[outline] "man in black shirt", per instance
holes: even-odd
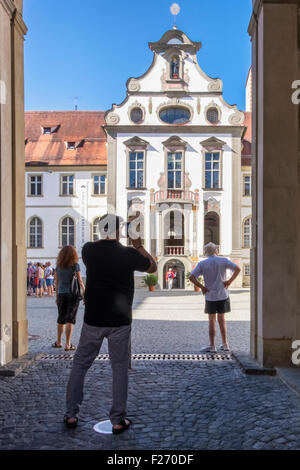
[[[108,338],[108,346],[113,376],[113,402],[110,414],[114,434],[118,434],[129,428],[131,421],[126,416],[126,409],[128,386],[128,375],[129,345],[132,317],[132,305],[134,293],[134,271],[153,273],[157,270],[156,263],[149,253],[143,248],[140,237],[132,241],[134,247],[126,247],[119,243],[121,218],[112,214],[108,214],[100,219],[100,225],[101,241],[85,243],[82,251],[82,258],[86,268],[85,310],[84,321],[79,344],[74,358],[73,365],[67,389],[67,412],[64,419],[68,427],[76,427],[78,419],[79,408],[83,398],[84,377],[98,354],[104,338]]]

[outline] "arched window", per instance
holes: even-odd
[[[249,217],[245,219],[243,223],[243,248],[250,248],[251,246],[252,225],[252,221],[251,217]]]
[[[75,246],[75,227],[74,220],[70,217],[66,217],[61,220],[61,225],[60,230],[61,236],[60,245],[62,246],[71,245]]]
[[[92,228],[92,241],[97,241],[101,238],[100,235],[99,225],[100,223],[100,217],[98,217],[94,220]]]
[[[178,56],[176,55],[172,57],[170,64],[170,78],[172,79],[176,79],[180,78],[180,61]]]
[[[130,117],[131,121],[137,124],[138,123],[142,122],[144,118],[143,110],[141,108],[137,107],[136,107],[132,109],[130,113]]]
[[[159,112],[159,116],[162,121],[168,124],[183,124],[187,122],[191,119],[191,112],[186,108],[182,107],[178,107],[174,106],[176,107],[170,107],[164,108]]]
[[[210,123],[214,124],[218,122],[219,120],[219,113],[217,108],[213,107],[212,107],[207,110],[207,119]]]
[[[42,234],[42,230],[43,228],[41,219],[37,217],[34,217],[30,220],[29,225],[29,240],[28,247],[31,248],[42,248],[43,240]]]

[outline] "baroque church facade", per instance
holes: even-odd
[[[165,274],[170,266],[177,272],[175,287],[186,288],[186,274],[190,272],[195,264],[204,257],[204,245],[211,241],[218,245],[220,255],[228,257],[241,266],[243,275],[235,284],[248,286],[250,273],[249,250],[251,239],[251,161],[244,159],[247,143],[243,142],[246,133],[245,114],[226,102],[223,97],[221,80],[208,77],[198,65],[197,55],[202,43],[192,41],[181,31],[174,29],[166,32],[159,41],[148,44],[153,53],[153,61],[149,69],[139,78],[132,78],[127,81],[127,97],[120,105],[114,105],[105,115],[108,144],[108,203],[126,220],[135,220],[137,228],[145,242],[145,247],[157,259],[159,284],[165,288]]]
[[[165,274],[170,266],[176,273],[174,288],[188,288],[187,275],[204,255],[204,245],[210,241],[219,245],[219,255],[229,257],[241,267],[242,273],[235,282],[236,287],[248,287],[250,283],[251,204],[251,110],[248,105],[245,113],[224,101],[222,89],[222,80],[209,78],[198,65],[197,55],[202,43],[192,41],[181,31],[173,29],[164,34],[160,40],[148,44],[153,53],[153,63],[141,77],[128,79],[126,99],[119,105],[114,105],[106,112],[52,112],[26,113],[25,129],[27,238],[28,261],[55,261],[59,248],[65,244],[74,244],[80,254],[83,243],[99,238],[98,225],[99,217],[112,210],[131,223],[132,228],[139,232],[148,251],[157,259],[159,286],[165,288]],[[251,71],[247,79],[246,96],[251,96]],[[137,274],[136,279],[138,287],[142,276]],[[127,245],[127,238],[120,240]]]

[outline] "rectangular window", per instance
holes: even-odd
[[[106,175],[94,175],[93,180],[94,187],[94,191],[93,194],[96,195],[102,195],[106,194]]]
[[[249,175],[245,175],[244,178],[244,184],[243,195],[246,196],[251,196],[251,176]]]
[[[132,188],[143,188],[144,186],[144,152],[130,152],[129,155],[129,187]]]
[[[220,153],[218,152],[215,152],[211,153],[206,153],[205,156],[205,188],[208,189],[220,189]]]
[[[74,175],[61,175],[61,195],[74,195]]]
[[[51,134],[51,127],[44,127],[43,130],[43,134],[47,134],[47,135]]]
[[[168,164],[167,162],[168,167],[167,172],[168,170],[168,189],[182,189],[182,177],[183,163],[182,152],[178,152],[174,153],[169,152],[168,155]]]
[[[29,189],[28,194],[31,196],[41,196],[42,194],[42,175],[32,175],[34,176],[29,176]]]

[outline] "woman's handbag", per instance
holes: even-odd
[[[77,275],[76,269],[74,266],[73,270],[74,269],[72,278],[71,283],[71,294],[75,300],[82,300],[83,298],[83,291],[78,278]]]

